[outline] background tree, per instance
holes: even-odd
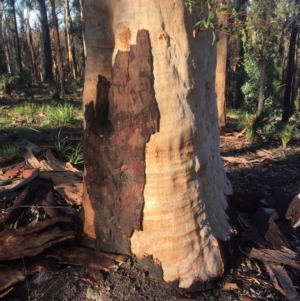
[[[86,40],[86,65],[84,94],[85,116],[84,144],[85,168],[83,205],[84,211],[84,231],[89,238],[85,243],[98,249],[112,252],[133,254],[140,258],[152,256],[158,268],[162,268],[165,281],[176,284],[183,288],[198,289],[223,275],[225,260],[228,253],[233,231],[225,211],[227,207],[226,194],[231,193],[231,187],[223,169],[218,144],[217,110],[214,87],[216,59],[216,46],[212,44],[212,32],[208,30],[193,35],[193,27],[199,16],[198,10],[190,15],[182,0],[173,1],[171,10],[169,1],[148,2],[90,0],[83,3]]]
[[[17,59],[19,71],[22,75],[22,64],[21,53],[19,37],[17,23],[16,17],[15,0],[10,0],[11,2],[12,13],[14,24],[14,30],[16,41],[16,47]]]
[[[47,11],[45,3],[45,0],[37,0],[39,10],[40,14],[41,27],[43,44],[44,64],[44,68],[45,72],[44,79],[45,82],[53,82],[52,63],[51,45],[50,34],[49,25],[48,20]]]
[[[219,127],[224,127],[226,124],[226,70],[228,47],[228,32],[222,31],[222,27],[218,33],[217,52],[216,80],[215,87],[217,103],[218,111],[218,119]],[[221,26],[227,27],[229,21],[230,1],[226,0],[224,4],[220,2],[220,5],[217,10],[217,14],[218,22]]]
[[[55,44],[55,49],[57,62],[57,66],[59,75],[60,89],[63,94],[65,94],[66,90],[65,83],[65,78],[63,65],[62,54],[60,43],[59,29],[58,24],[57,16],[55,6],[55,2],[54,0],[50,0],[51,6],[52,19],[53,27],[53,33]]]
[[[65,19],[66,39],[66,43],[68,56],[68,60],[69,70],[72,70],[72,74],[75,79],[77,76],[77,65],[76,61],[74,45],[73,46],[72,26],[72,19],[70,15],[69,0],[65,0]]]
[[[35,51],[33,41],[32,32],[29,17],[29,5],[30,5],[27,1],[25,11],[25,18],[26,26],[28,34],[28,43],[30,51],[32,68],[34,76],[35,75],[37,75],[37,67]]]
[[[293,114],[294,106],[293,88],[295,72],[295,63],[296,45],[299,28],[299,25],[298,25],[300,13],[299,8],[299,0],[295,0],[294,5],[294,12],[291,18],[291,25],[290,23],[291,30],[289,44],[288,60],[286,74],[285,89],[283,105],[282,121],[286,123]]]

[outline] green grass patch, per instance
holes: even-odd
[[[48,120],[48,124],[58,126],[64,126],[73,124],[75,121],[79,119],[80,115],[82,115],[82,112],[73,105],[71,104],[66,103],[64,104],[60,104],[56,106],[48,106],[47,110]]]
[[[59,160],[63,162],[69,162],[74,165],[76,165],[83,164],[84,160],[83,161],[82,143],[81,139],[74,137],[68,137],[62,138],[61,135],[61,131],[59,131],[56,138],[55,139],[54,144],[56,148],[57,155]]]
[[[20,155],[20,153],[19,148],[15,145],[9,142],[4,142],[0,141],[0,157],[19,157]]]

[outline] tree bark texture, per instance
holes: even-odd
[[[47,8],[46,10],[45,0],[37,0],[39,8],[40,14],[41,25],[43,41],[44,59],[44,66],[45,70],[44,81],[46,82],[53,81],[52,62],[51,48],[51,44],[49,26],[47,14]]]
[[[295,51],[298,32],[299,29],[297,24],[294,24],[291,31],[290,40],[288,59],[286,75],[285,89],[284,96],[283,106],[282,121],[284,122],[288,122],[289,118],[292,116],[294,107],[294,100],[292,97],[293,83],[293,79],[295,72],[294,73],[295,65]]]
[[[93,0],[84,3],[84,16],[86,40],[86,65],[84,95],[85,115],[84,144],[85,170],[83,203],[84,231],[97,249],[114,252],[134,254],[139,260],[149,255],[161,267],[165,281],[190,290],[199,290],[224,274],[224,259],[234,232],[226,213],[227,204],[226,195],[231,193],[231,187],[222,165],[219,149],[218,120],[214,86],[216,47],[212,45],[212,33],[208,31],[199,33],[193,38],[193,27],[197,19],[196,14],[190,16],[181,0],[170,1]]]
[[[25,20],[28,33],[28,42],[30,50],[31,57],[31,61],[34,75],[37,75],[37,66],[35,57],[35,53],[34,48],[32,34],[29,18],[29,12],[28,5],[26,5],[26,13]]]
[[[59,31],[58,23],[55,6],[55,0],[50,0],[51,6],[52,17],[53,27],[53,33],[55,44],[55,49],[57,62],[57,66],[59,75],[60,88],[63,95],[66,91],[65,84],[65,77],[63,67],[62,55],[60,42]]]
[[[266,50],[267,52],[266,46],[267,46],[265,38],[263,37],[262,47],[261,58],[261,67],[260,80],[258,98],[258,104],[257,115],[260,115],[263,110],[264,104],[264,94],[265,86],[266,68],[267,61],[266,56]]]
[[[16,47],[17,59],[19,70],[19,71],[22,75],[22,66],[21,53],[19,37],[17,23],[16,19],[15,4],[15,0],[11,0],[12,11],[14,20],[14,27],[16,39]]]
[[[9,25],[6,14],[3,0],[1,0],[0,3],[2,11],[3,24],[4,26],[2,27],[3,39],[3,45],[5,49],[5,52],[7,64],[7,69],[8,73],[10,73],[14,74],[15,72],[15,68],[14,63],[12,59],[12,48],[11,37],[9,33]]]
[[[228,41],[228,34],[224,32],[220,32],[218,35],[219,38],[217,44],[217,57],[216,74],[216,78],[215,87],[217,104],[218,112],[218,123],[220,128],[225,127],[226,125],[226,73],[227,63]],[[229,0],[226,0],[226,12],[222,11],[218,14],[218,18],[219,24],[228,25],[228,15],[230,7],[229,6]]]
[[[69,0],[66,0],[65,5],[65,17],[66,37],[66,42],[68,54],[69,69],[72,70],[73,78],[75,79],[77,76],[77,66],[75,52],[73,43],[72,30],[72,20],[70,14],[69,4]]]

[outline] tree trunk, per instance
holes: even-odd
[[[35,57],[35,53],[34,48],[32,35],[30,23],[29,18],[29,11],[28,6],[26,3],[25,16],[25,20],[28,33],[28,42],[30,50],[31,58],[31,62],[33,70],[34,75],[37,75],[37,66]]]
[[[228,41],[228,33],[223,32],[218,33],[219,39],[217,43],[217,57],[216,74],[216,78],[215,87],[217,103],[218,113],[218,123],[220,128],[227,126],[226,125],[226,73],[227,63]],[[228,23],[228,15],[230,7],[229,0],[226,0],[226,11],[220,11],[218,14],[218,18],[219,24],[223,24],[226,26]]]
[[[82,71],[84,72],[80,72],[81,74],[82,79],[84,80],[85,65],[86,51],[85,33],[85,26],[83,20],[83,5],[82,1],[84,0],[79,0],[80,8],[80,12],[82,28],[82,41],[83,55],[84,58],[83,61]]]
[[[53,32],[55,44],[55,48],[57,61],[57,65],[59,76],[60,88],[62,93],[65,94],[66,90],[65,85],[65,77],[63,67],[62,54],[61,50],[59,32],[58,23],[55,6],[55,0],[50,0],[51,6],[52,17],[53,27]]]
[[[17,59],[19,70],[19,71],[22,75],[22,68],[21,53],[19,37],[17,23],[16,19],[15,4],[15,0],[11,0],[12,11],[14,20],[14,25],[16,40],[16,47]]]
[[[212,45],[212,33],[208,30],[193,37],[193,27],[197,20],[197,15],[189,15],[182,0],[168,1],[136,1],[134,5],[132,0],[92,0],[84,2],[84,16],[86,39],[86,66],[84,96],[85,112],[84,146],[85,168],[83,205],[84,231],[89,238],[85,240],[85,244],[104,251],[135,255],[139,260],[150,255],[156,267],[161,270],[164,280],[185,289],[197,290],[209,287],[211,282],[222,276],[225,270],[225,259],[229,252],[234,232],[226,214],[227,204],[226,195],[231,193],[231,187],[222,165],[219,148],[218,120],[214,86],[214,79],[216,63],[216,46]]]
[[[6,56],[8,72],[14,74],[15,74],[15,66],[14,62],[12,58],[12,47],[10,31],[9,25],[6,14],[3,0],[1,0],[0,3],[2,11],[3,20],[4,28],[3,34],[4,44]]]
[[[37,0],[41,17],[40,19],[41,21],[42,34],[43,40],[44,57],[45,63],[45,73],[44,80],[45,82],[49,82],[53,81],[52,63],[51,44],[49,26],[46,7],[45,2],[45,0]]]
[[[293,113],[294,105],[293,103],[294,101],[292,97],[293,81],[294,72],[295,64],[295,48],[297,39],[298,29],[298,25],[294,24],[291,31],[289,50],[287,68],[285,87],[284,100],[283,107],[282,120],[283,122],[287,122],[292,115]]]
[[[71,33],[72,25],[72,21],[70,16],[69,5],[69,0],[66,0],[65,5],[65,17],[66,37],[66,42],[68,53],[68,58],[69,66],[70,70],[72,70],[74,80],[77,76],[77,72],[76,59],[74,53],[73,39]]]
[[[264,105],[264,94],[265,86],[266,68],[266,62],[267,64],[266,55],[266,50],[267,52],[266,46],[267,46],[265,38],[263,37],[262,47],[261,56],[261,65],[260,82],[259,86],[258,103],[257,115],[260,115],[263,109]]]
[[[4,4],[0,1],[1,8],[0,19],[0,42],[1,48],[3,52],[1,59],[2,59],[3,71],[11,73],[10,61],[8,51],[8,47],[6,42],[4,38],[3,29],[3,9],[2,5]],[[4,58],[5,56],[5,60]]]

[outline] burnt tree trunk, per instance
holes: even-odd
[[[146,257],[153,258],[153,264],[167,282],[186,289],[195,290],[206,288],[223,275],[235,233],[226,213],[227,204],[226,195],[231,193],[231,186],[226,176],[220,155],[218,121],[215,88],[216,46],[212,44],[211,31],[200,32],[193,36],[193,29],[197,16],[191,16],[185,6],[183,0],[174,0],[172,13],[169,1],[91,0],[84,2],[84,15],[86,46],[85,84],[83,97],[85,110],[84,146],[85,166],[83,202],[84,231],[86,235],[85,244],[100,250],[134,255],[139,261]]]
[[[106,251],[124,254],[130,253],[129,238],[134,230],[141,230],[142,210],[144,201],[143,196],[145,181],[145,151],[146,143],[150,136],[158,130],[159,114],[153,87],[151,47],[147,31],[143,30],[138,32],[136,45],[132,45],[129,52],[118,52],[112,70],[112,80],[111,84],[104,76],[99,76],[96,104],[91,103],[86,105],[85,118],[87,122],[83,138],[86,174],[86,186],[96,215],[97,225],[97,236],[96,247]]]

